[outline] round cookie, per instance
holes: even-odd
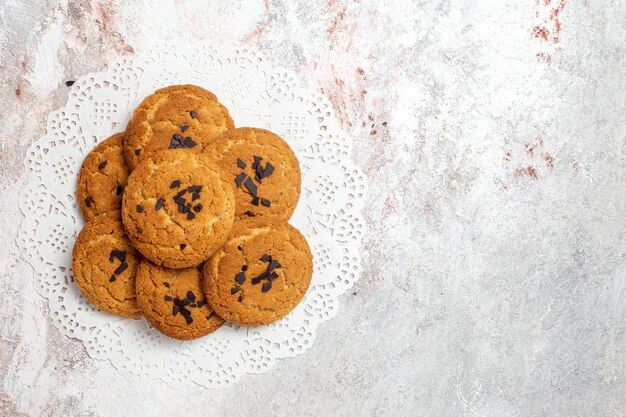
[[[172,269],[156,265],[145,259],[138,268],[136,281],[137,301],[146,319],[157,329],[164,334],[177,339],[184,340],[194,339],[212,333],[224,324],[224,320],[216,314],[204,299],[201,287],[201,270],[197,267],[182,269]]]
[[[242,325],[256,326],[273,322],[288,314],[300,302],[309,286],[312,274],[312,256],[306,240],[297,229],[280,220],[263,218],[249,218],[236,222],[227,243],[203,266],[203,289],[207,300],[215,312],[226,320]]]
[[[94,305],[105,312],[125,317],[134,318],[140,317],[141,313],[137,304],[135,288],[135,277],[138,265],[142,259],[140,255],[131,245],[120,219],[119,211],[113,211],[99,216],[86,224],[80,233],[74,245],[72,264],[74,279],[83,295]]]
[[[140,163],[130,176],[123,196],[122,209],[122,220],[132,243],[145,257],[157,264],[172,268],[184,268],[198,265],[211,256],[220,247],[227,237],[234,223],[235,204],[232,186],[224,179],[218,167],[209,160],[207,156],[179,149],[160,152]]]
[[[124,155],[123,141],[124,132],[113,135],[102,142],[88,154],[83,162],[78,176],[77,187],[77,199],[85,221],[90,221],[100,214],[119,209],[121,205],[122,193],[127,181],[129,170]]]
[[[214,94],[200,87],[192,85],[175,85],[160,89],[144,99],[135,110],[128,124],[124,141],[126,161],[133,170],[139,162],[161,150],[179,148],[189,149],[196,152],[201,152],[204,146],[215,137],[228,130],[235,127],[227,109],[219,102]]]
[[[290,218],[296,207],[300,195],[301,185],[301,174],[298,161],[290,147],[277,135],[267,130],[255,128],[239,128],[224,133],[207,145],[204,152],[212,158],[222,169],[231,183],[235,186],[236,216],[271,216],[286,220]]]

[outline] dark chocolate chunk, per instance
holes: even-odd
[[[244,272],[240,272],[235,275],[235,280],[239,285],[243,285],[244,284],[246,279],[245,274]]]
[[[247,165],[245,162],[238,158],[237,159],[237,166],[242,169],[245,169]]]
[[[180,244],[179,246],[181,250],[184,250],[185,249],[187,245],[183,243],[184,244]]]
[[[269,162],[268,161],[263,172],[261,176],[263,178],[269,177],[274,171],[274,166]]]
[[[271,260],[270,265],[269,263],[268,270],[270,271],[277,268],[279,268],[282,266],[275,260]]]
[[[184,306],[186,306],[190,304],[191,304],[192,300],[191,300],[187,298],[186,298],[181,301]]]
[[[210,314],[206,316],[206,319],[209,320],[216,314],[213,312],[210,313]]]
[[[175,202],[179,205],[180,205],[184,206],[186,203],[187,202],[185,198],[182,197],[177,195],[173,198],[174,202]]]
[[[115,261],[113,260],[117,258],[120,262],[124,262],[126,258],[126,252],[121,250],[120,250],[115,249],[110,252],[110,254],[109,258],[110,262],[114,262]]]
[[[141,205],[137,205],[136,207],[136,211],[140,213],[143,212],[143,207]]]
[[[251,284],[254,285],[258,284],[259,283],[263,280],[263,277],[259,276],[258,276],[251,279]]]
[[[187,191],[188,190],[184,189],[180,191],[175,195],[175,198],[180,197],[186,193]]]
[[[267,253],[263,255],[262,256],[260,259],[261,261],[266,262],[270,262],[272,258]]]
[[[264,168],[263,168],[259,163],[255,169],[255,173],[256,173],[255,177],[258,182],[261,182],[263,177]]]
[[[272,287],[272,281],[268,281],[264,283],[262,287],[262,292],[266,292],[270,290]]]
[[[158,210],[162,208],[164,204],[164,200],[163,198],[159,198],[156,203],[155,206],[155,210]]]
[[[189,127],[189,125],[181,125],[180,128],[182,132],[185,132]]]
[[[163,282],[163,284],[165,287],[170,288],[170,284],[167,282]]]
[[[198,199],[199,197],[200,199],[200,197],[199,193],[195,192],[197,193],[193,193],[192,196],[192,201],[194,201]]]
[[[238,287],[232,287],[231,290],[231,295],[232,295],[238,292],[239,290],[240,292],[240,288]]]
[[[106,159],[105,161],[101,162],[98,166],[99,169],[101,170],[106,167],[107,163]]]
[[[173,138],[177,140],[178,141],[182,140],[182,136],[180,134],[176,133],[173,136]]]
[[[278,278],[278,276],[279,276],[277,272],[273,271],[272,272],[269,277],[269,279],[273,279],[271,280]]]
[[[84,201],[87,207],[91,207],[91,206],[93,202],[93,200],[91,196],[88,196]]]
[[[235,179],[235,183],[238,188],[242,183],[243,183],[247,176],[245,173],[241,172],[240,175],[239,173]]]
[[[193,209],[196,212],[200,212],[202,210],[203,206],[202,204],[198,204],[194,206]]]
[[[165,301],[172,301],[172,297],[168,295],[165,295],[164,298]]]
[[[190,314],[186,314],[188,315],[184,315],[185,320],[188,325],[192,323],[193,321],[193,319]]]
[[[73,80],[69,80],[65,82],[65,85],[69,87],[70,87],[76,82]]]
[[[140,156],[141,150],[142,149],[136,149],[134,152],[134,154],[138,156],[139,154]]]
[[[243,294],[240,294],[238,298],[238,302],[242,302],[243,298]]]
[[[267,207],[270,207],[271,206],[271,202],[269,200],[262,198],[261,200],[261,204],[262,204]]]
[[[251,204],[255,205],[256,206],[260,205],[259,204],[259,197],[253,197],[253,200],[252,198]]]
[[[244,212],[244,214],[250,217],[255,217],[255,215],[252,211],[248,210]]]
[[[123,187],[120,185],[118,185],[116,189],[116,195],[120,196],[119,195],[123,192]]]
[[[186,137],[183,141],[183,144],[188,148],[192,148],[196,146],[196,142],[190,137]]]
[[[119,267],[114,271],[114,274],[117,275],[121,274],[122,272],[128,268],[128,265],[124,260]]]
[[[188,291],[186,295],[188,299],[192,301],[192,302],[196,300],[196,296],[195,295],[192,291]]]
[[[170,188],[170,189],[177,188],[180,186],[180,180],[175,180],[171,183]]]
[[[184,211],[185,205],[182,203],[178,203],[178,212],[180,213],[184,213]]]
[[[196,303],[193,303],[188,306],[192,307],[197,307]]]
[[[137,233],[142,234],[142,232],[143,232],[141,227],[137,227]]]
[[[241,269],[241,270],[245,272],[246,270],[247,272],[248,266],[249,265],[244,264]]]
[[[116,279],[115,275],[111,275],[111,278],[110,276],[109,282],[113,282],[117,280]]]
[[[202,186],[200,185],[192,185],[194,186],[190,186],[186,189],[190,192],[200,192],[202,190]]]
[[[200,308],[207,304],[206,300],[199,300],[197,303],[197,307]]]
[[[243,250],[241,246],[239,246],[236,248],[240,251],[242,251]]]
[[[197,115],[197,112],[192,110],[191,112],[190,110],[190,114],[191,118],[195,119]]]
[[[196,215],[192,212],[190,210],[187,214],[187,220],[191,220],[195,219]]]
[[[255,155],[253,157],[255,162],[260,162],[263,158],[259,156]]]
[[[172,312],[175,317],[179,312],[180,311],[178,305],[174,304],[176,305],[173,305],[173,307]]]

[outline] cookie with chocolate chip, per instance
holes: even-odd
[[[242,325],[255,326],[270,323],[286,315],[297,306],[302,299],[310,284],[312,273],[312,255],[306,240],[298,230],[282,220],[260,217],[244,219],[236,223],[226,243],[203,267],[203,288],[207,301],[216,313],[226,320]]]
[[[233,189],[219,169],[206,155],[188,152],[182,149],[162,151],[142,161],[130,175],[123,197],[122,208],[122,219],[130,240],[142,255],[156,264],[172,268],[184,268],[198,265],[213,255],[226,239],[234,222],[235,214],[235,203]]]
[[[79,206],[85,220],[90,221],[100,214],[119,209],[121,205],[122,195],[129,173],[129,169],[124,156],[123,139],[125,133],[117,133],[106,139],[90,152],[84,160],[79,173],[77,185],[77,195]]]
[[[137,268],[142,259],[141,255],[131,245],[121,221],[118,210],[100,215],[86,224],[80,233],[73,248],[72,268],[75,282],[87,300],[103,311],[124,317],[137,318],[141,316],[136,297],[135,286],[135,279]]]
[[[136,287],[138,304],[146,319],[157,329],[164,334],[177,339],[184,340],[194,339],[212,333],[224,324],[224,320],[215,313],[205,300],[201,287],[202,272],[197,266],[183,269],[172,269],[156,265],[145,259],[140,265],[137,272]]]
[[[210,156],[221,168],[230,182],[235,187],[236,213],[238,217],[271,216],[288,221],[296,207],[301,192],[301,174],[297,158],[286,142],[270,131],[257,128],[238,128],[224,133],[206,146],[204,153]]]
[[[200,87],[192,85],[175,85],[160,89],[144,99],[135,110],[127,126],[124,143],[126,160],[133,170],[139,162],[161,150],[170,149],[186,149],[192,152],[200,152],[207,143],[220,134],[235,127],[228,111],[218,100],[214,94]]]

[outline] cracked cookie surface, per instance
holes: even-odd
[[[214,94],[200,87],[192,85],[174,85],[157,90],[143,100],[135,110],[127,126],[124,142],[126,159],[131,169],[135,168],[140,161],[163,149],[183,148],[193,152],[201,152],[204,146],[221,133],[234,128],[234,123],[227,110],[218,100]]]
[[[105,312],[131,318],[140,318],[141,313],[137,304],[135,288],[135,278],[138,265],[142,258],[130,243],[120,219],[119,211],[113,211],[99,216],[86,224],[80,233],[74,246],[72,264],[74,279],[83,295],[93,304]]]
[[[297,205],[301,189],[301,173],[297,158],[287,143],[274,133],[264,129],[254,128],[238,128],[227,132],[216,138],[206,146],[204,153],[219,165],[232,185],[235,187],[236,216],[271,216],[286,220],[290,218]]]
[[[113,135],[102,142],[87,155],[80,169],[77,184],[77,195],[79,206],[85,220],[89,221],[101,214],[120,209],[123,190],[126,184],[129,173],[129,169],[124,156],[123,140],[124,132]]]
[[[172,269],[156,265],[147,260],[143,260],[138,268],[136,282],[137,300],[145,318],[157,329],[164,334],[177,339],[184,340],[194,339],[212,333],[224,324],[224,320],[215,313],[205,300],[201,287],[201,270],[197,267],[181,269]]]
[[[122,219],[130,240],[143,256],[157,264],[172,268],[184,268],[198,265],[213,255],[226,239],[233,225],[235,213],[235,204],[232,186],[225,180],[221,171],[206,155],[191,153],[181,149],[160,152],[142,161],[130,175],[123,197],[122,208]]]
[[[312,256],[308,245],[303,235],[296,229],[284,221],[260,217],[244,219],[235,224],[228,239],[222,248],[203,265],[203,289],[207,300],[215,312],[223,318],[241,325],[256,326],[273,322],[288,314],[302,299],[310,284],[312,273]]]

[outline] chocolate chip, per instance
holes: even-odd
[[[182,135],[181,135],[177,133],[175,133],[175,135],[174,133],[172,137],[176,140],[179,141],[183,140],[182,139]]]
[[[186,137],[183,141],[183,144],[188,148],[192,148],[196,146],[196,142],[190,137]]]
[[[141,227],[137,227],[137,233],[142,234],[143,231]]]
[[[263,177],[264,168],[263,168],[259,163],[255,169],[256,175],[255,177],[258,182],[261,182]]]
[[[136,149],[134,152],[134,154],[138,156],[139,154],[140,156],[141,150],[142,149]]]
[[[231,295],[232,295],[238,292],[239,290],[240,292],[240,288],[238,287],[232,287],[231,290]]]
[[[93,200],[91,196],[88,196],[84,201],[87,207],[91,207],[91,206],[93,202]]]
[[[180,196],[175,196],[173,199],[173,201],[177,203],[180,207],[181,206],[185,207],[184,206],[186,203],[187,202],[186,199]]]
[[[207,304],[206,300],[199,300],[197,303],[197,307],[200,308]]]
[[[117,280],[116,279],[115,275],[111,275],[111,278],[110,276],[109,282],[113,282]]]
[[[194,206],[193,209],[196,212],[200,212],[202,210],[203,206],[202,204],[198,204]]]
[[[190,186],[186,189],[190,192],[200,192],[202,190],[202,186],[200,185],[192,185],[194,186]]]
[[[282,266],[275,260],[271,260],[270,265],[269,263],[268,270],[270,271],[277,268],[279,268]]]
[[[117,275],[121,274],[122,272],[128,268],[128,264],[124,261],[125,262],[122,262],[120,266],[114,271],[114,274]]]
[[[255,205],[256,206],[260,205],[259,204],[259,197],[253,197],[253,200],[252,198],[251,204]]]
[[[262,198],[261,200],[261,204],[262,204],[267,207],[270,207],[271,206],[271,202],[269,200]]]
[[[237,246],[237,248],[240,252],[241,251],[243,250],[241,246]]]
[[[178,314],[180,310],[178,306],[177,305],[173,305],[172,312],[175,317]]]
[[[256,285],[262,281],[264,277],[258,276],[251,279],[251,283],[252,285]]]
[[[206,316],[206,319],[209,320],[215,315],[215,312],[211,312],[210,314]]]
[[[192,300],[191,300],[187,298],[186,298],[181,301],[184,306],[186,306],[190,304],[191,304]]]
[[[185,132],[189,127],[189,125],[181,125],[180,128],[182,132]]]
[[[143,207],[141,205],[137,205],[136,207],[136,211],[140,213],[143,212]]]
[[[250,217],[255,217],[255,215],[252,211],[248,210],[244,212],[244,214]]]
[[[274,271],[273,270],[269,277],[270,279],[274,279],[278,278],[279,274]]]
[[[188,306],[192,307],[197,307],[196,303],[193,303]]]
[[[180,180],[174,180],[170,185],[170,189],[177,188],[180,186]]]
[[[187,214],[187,220],[192,220],[196,218],[196,217],[195,213],[194,213],[190,211]]]
[[[121,250],[120,250],[115,249],[110,252],[110,254],[109,258],[110,262],[114,262],[114,259],[118,259],[120,262],[124,262],[126,259],[126,252]]]
[[[185,244],[180,244],[179,246],[181,250],[184,250],[185,249],[187,245]]]
[[[238,298],[238,302],[242,302],[243,298],[243,294],[240,294]]]
[[[164,298],[165,301],[172,301],[172,297],[168,295],[165,295]]]
[[[193,319],[190,314],[186,314],[188,315],[184,315],[185,320],[188,325],[192,323],[193,323]]]
[[[188,191],[185,189],[184,189],[180,191],[175,195],[175,198],[181,197],[183,195]]]
[[[272,281],[268,281],[264,283],[262,287],[262,292],[266,292],[270,290],[272,287]]]
[[[182,203],[178,203],[178,213],[184,213],[185,205]]]
[[[163,198],[159,198],[156,203],[155,206],[155,210],[158,210],[162,208],[164,204],[164,200]]]
[[[244,284],[246,279],[245,274],[244,272],[240,272],[235,275],[235,280],[239,285],[243,285]]]
[[[270,162],[267,162],[266,166],[261,175],[262,178],[264,178],[268,177],[273,173],[275,168],[274,167]]]
[[[98,166],[99,169],[101,170],[106,167],[107,163],[106,159],[105,161],[101,162]]]
[[[255,155],[253,157],[255,162],[261,162],[259,161],[263,160],[263,158],[259,156]]]
[[[235,183],[237,187],[241,187],[239,186],[243,183],[247,176],[245,173],[241,172],[240,175],[239,173],[235,179]]]
[[[188,299],[192,301],[192,302],[196,300],[196,296],[195,295],[192,291],[188,291],[187,294],[186,293]]]
[[[242,169],[245,169],[247,165],[245,162],[238,158],[237,159],[237,166]]]
[[[186,213],[190,212],[192,204],[191,206],[191,203],[190,203],[186,205],[185,206],[184,212]],[[194,216],[195,218],[195,215]]]
[[[199,197],[200,199],[200,197],[199,193],[193,193],[192,196],[192,201],[194,201],[198,199]]]
[[[120,196],[119,195],[123,192],[123,187],[120,185],[118,185],[116,189],[116,195]]]
[[[260,259],[261,261],[266,262],[270,262],[272,258],[266,253],[265,255],[264,253]]]
[[[248,265],[244,264],[241,269],[243,271],[247,271],[248,267]]]
[[[69,80],[65,82],[65,85],[69,87],[70,87],[76,82],[73,80]]]
[[[197,115],[197,112],[192,110],[191,112],[190,110],[190,114],[191,118],[195,119]]]
[[[163,284],[165,287],[170,288],[170,284],[167,282],[163,282]]]

